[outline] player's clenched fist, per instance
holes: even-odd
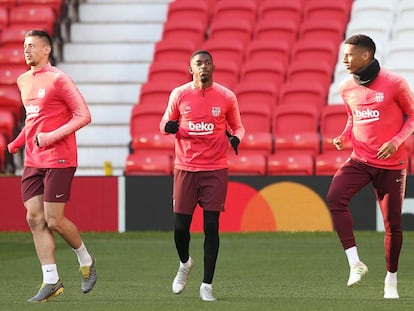
[[[165,126],[165,132],[168,133],[174,134],[178,131],[179,125],[178,126],[178,121],[168,121]]]

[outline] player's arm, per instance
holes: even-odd
[[[178,123],[179,116],[179,112],[177,104],[177,94],[176,90],[173,90],[170,95],[166,110],[165,111],[161,119],[159,127],[162,134],[175,134],[178,132],[179,128],[179,121]]]
[[[245,130],[243,125],[241,121],[241,117],[236,96],[232,96],[231,101],[230,108],[227,114],[227,122],[229,126],[231,131],[226,131],[226,135],[227,135],[230,143],[236,154],[238,154],[238,146],[243,138],[245,134]]]
[[[57,90],[61,90],[61,95],[64,101],[67,105],[72,113],[73,117],[65,124],[58,128],[50,132],[39,132],[36,136],[36,142],[39,147],[45,147],[53,144],[62,139],[66,136],[73,133],[91,122],[91,115],[86,102],[84,98],[72,80],[67,75],[59,75],[55,82]]]
[[[12,153],[17,153],[20,148],[25,144],[25,128],[24,126],[16,138],[11,142],[7,145],[7,146],[9,153],[14,154]]]
[[[397,135],[390,141],[396,149],[413,133],[414,129],[414,97],[408,84],[405,79],[401,78],[399,85],[399,88],[397,92],[397,101],[406,117],[405,121],[403,126]]]

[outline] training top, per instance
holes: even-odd
[[[12,143],[15,147],[19,148],[26,144],[24,166],[40,168],[54,168],[77,167],[77,147],[75,131],[91,122],[91,116],[85,100],[76,86],[69,76],[56,67],[47,64],[39,70],[29,70],[18,77],[17,84],[20,90],[22,100],[26,113],[25,125],[18,137]],[[49,133],[49,140],[51,144],[45,147],[40,147],[36,145],[35,138],[38,133]]]
[[[380,168],[397,170],[407,167],[407,152],[405,144],[405,140],[410,136],[414,129],[414,97],[405,79],[400,76],[385,69],[381,68],[377,77],[367,86],[362,86],[356,83],[351,76],[340,85],[340,93],[344,101],[348,115],[348,119],[344,130],[342,134],[345,138],[345,142],[351,140],[353,147],[351,158],[365,163],[371,166]],[[386,142],[391,142],[398,150],[388,159],[378,159],[377,156],[378,149]]]
[[[197,88],[192,81],[191,81],[172,90],[169,98],[168,105],[160,123],[160,129],[161,133],[166,134],[165,129],[165,124],[169,121],[178,120],[179,126],[175,141],[175,168],[187,171],[209,171],[223,169],[228,167],[227,160],[227,153],[229,146],[228,139],[225,132],[227,128],[242,141],[245,131],[241,121],[237,99],[234,93],[227,88],[217,83],[213,82],[212,86],[205,89]]]

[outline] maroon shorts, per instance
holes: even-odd
[[[48,202],[66,202],[69,200],[70,196],[71,185],[76,169],[75,167],[61,168],[41,168],[25,167],[23,171],[21,188],[23,201],[24,202],[35,196],[43,194],[43,201]]]
[[[173,203],[173,209],[175,213],[189,214],[193,214],[195,208],[198,203],[205,211],[224,211],[224,205],[226,196],[228,180],[228,170],[226,169],[211,171],[192,172],[174,169],[174,176]]]

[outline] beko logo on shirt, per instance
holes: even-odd
[[[189,121],[189,124],[188,122],[190,132],[188,133],[191,135],[201,135],[212,134],[214,129],[214,124],[212,123],[198,122],[200,123]]]
[[[40,107],[39,106],[31,105],[27,105],[26,107],[25,105],[26,115],[26,116],[28,119],[36,116],[39,115],[40,109]]]
[[[379,111],[375,109],[371,109],[367,108],[368,109],[362,110],[355,109],[354,112],[356,117],[358,118],[358,122],[370,122],[379,120],[380,114],[380,112]]]

